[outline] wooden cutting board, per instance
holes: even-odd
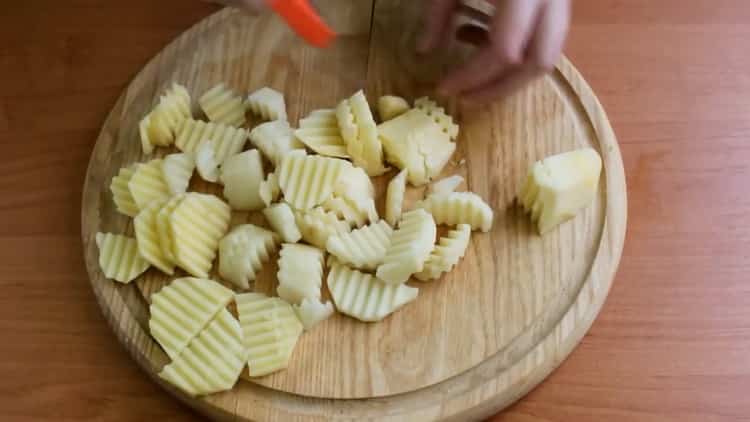
[[[98,267],[98,253],[94,240],[96,231],[132,233],[132,221],[116,212],[109,189],[110,180],[122,166],[147,159],[141,152],[137,124],[174,80],[187,86],[194,98],[220,81],[246,93],[266,85],[284,92],[292,123],[314,109],[329,107],[363,87],[372,103],[383,93],[413,98],[432,93],[433,82],[466,51],[459,48],[428,58],[415,56],[412,47],[416,30],[417,2],[392,0],[363,1],[331,0],[318,2],[325,17],[342,35],[328,50],[316,50],[301,43],[274,16],[252,17],[226,9],[204,20],[171,43],[138,74],[111,111],[93,151],[84,188],[82,219],[84,250],[91,282],[104,313],[119,339],[149,375],[184,402],[217,419],[289,421],[338,420],[386,420],[390,421],[465,420],[484,417],[516,400],[540,382],[570,353],[594,320],[607,295],[621,255],[626,225],[626,186],[620,152],[607,117],[592,91],[569,61],[563,60],[554,73],[512,97],[480,109],[461,108],[449,101],[441,101],[462,125],[457,152],[444,174],[462,174],[470,190],[484,197],[495,210],[494,230],[487,234],[475,233],[466,256],[453,272],[434,283],[412,285],[421,287],[418,299],[382,322],[368,325],[337,314],[301,338],[289,369],[258,380],[241,380],[232,391],[198,399],[188,398],[154,376],[169,359],[148,334],[148,299],[170,280],[153,269],[127,287],[105,279]],[[582,214],[545,237],[538,236],[531,222],[513,203],[531,164],[544,156],[585,146],[591,146],[601,153],[604,165],[598,198]],[[274,293],[276,266],[272,263],[265,268],[255,286],[258,291]],[[219,193],[219,188],[194,180],[191,189]],[[262,222],[257,215],[235,214],[232,222]],[[409,204],[424,192],[410,189]],[[392,173],[377,182],[380,192]]]

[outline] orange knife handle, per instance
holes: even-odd
[[[278,15],[282,17],[293,30],[301,37],[314,46],[323,48],[328,46],[335,37],[335,33],[322,19],[316,12],[310,4],[308,0],[268,0],[268,4]]]

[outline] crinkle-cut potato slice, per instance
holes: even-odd
[[[112,178],[110,187],[113,197],[113,201],[116,207],[119,212],[130,217],[134,217],[138,214],[139,209],[131,193],[128,185],[133,175],[138,164],[135,164],[128,167],[121,168],[116,176]]]
[[[309,148],[320,155],[341,158],[350,158],[344,140],[341,135],[339,128],[335,110],[331,109],[313,110],[308,116],[300,120],[299,127],[295,132],[296,138]]]
[[[148,269],[149,263],[139,255],[136,239],[127,236],[108,233],[97,233],[95,238],[99,251],[99,265],[105,277],[115,280],[121,283],[128,283],[132,281]]]
[[[334,213],[324,211],[322,208],[318,207],[311,210],[305,211],[297,211],[295,214],[297,226],[299,229],[303,240],[321,249],[325,249],[328,238],[332,235],[348,233],[351,228],[347,222],[338,219]]]
[[[279,269],[277,276],[279,283],[277,290],[279,297],[292,304],[300,304],[304,298],[319,300],[321,296],[324,258],[324,252],[316,247],[298,244],[283,244],[278,263]]]
[[[245,102],[245,106],[254,114],[266,120],[287,120],[287,115],[285,101],[283,94],[269,87],[264,87],[249,95]]]
[[[464,183],[464,178],[459,175],[454,175],[432,183],[429,187],[429,194],[448,194],[454,192],[460,185]]]
[[[236,296],[235,300],[243,335],[243,339],[248,358],[249,377],[256,377],[264,376],[282,369],[286,368],[295,346],[303,330],[303,326],[290,304],[279,298],[266,296],[258,293],[244,293]]]
[[[164,156],[162,169],[165,181],[172,195],[176,195],[187,192],[190,180],[195,169],[196,164],[192,154],[184,153],[176,153]]]
[[[369,176],[379,176],[388,170],[383,164],[383,149],[379,139],[377,127],[369,105],[363,91],[360,90],[348,99],[342,101],[335,110],[341,134],[347,146],[347,152],[356,166],[364,168]]]
[[[263,210],[263,213],[266,219],[273,230],[281,236],[284,243],[296,243],[302,238],[302,234],[297,226],[296,219],[293,211],[287,203],[282,202],[270,206]]]
[[[334,187],[333,194],[343,198],[353,203],[363,203],[370,199],[374,199],[375,195],[374,187],[370,178],[362,168],[347,165],[338,181]]]
[[[420,186],[426,184],[440,173],[455,151],[456,146],[438,124],[421,110],[413,109],[401,115],[378,126],[379,135],[388,161],[400,169],[408,169],[408,181],[415,186]]]
[[[334,312],[334,308],[332,302],[326,302],[324,305],[321,301],[313,299],[306,298],[302,300],[301,305],[293,305],[295,312],[302,323],[306,331],[309,330],[316,325],[332,316]]]
[[[277,171],[280,186],[286,201],[297,210],[308,210],[322,203],[331,196],[343,172],[352,165],[344,160],[319,156],[308,155],[303,151],[292,151],[285,157]]]
[[[494,215],[492,208],[477,194],[470,192],[453,192],[448,194],[431,194],[424,200],[419,202],[416,206],[418,208],[423,208],[433,216],[437,224],[442,224],[454,226],[460,224],[469,224],[473,230],[480,230],[487,233],[492,227]]]
[[[445,109],[441,107],[434,101],[427,97],[422,97],[414,101],[414,107],[424,112],[433,119],[452,140],[456,140],[460,130],[459,125],[455,124],[452,117],[446,113]]]
[[[381,122],[387,121],[399,116],[407,111],[411,108],[408,103],[404,98],[390,95],[381,96],[378,101],[378,110]]]
[[[211,140],[214,144],[216,161],[221,165],[225,163],[228,158],[241,152],[248,138],[248,132],[246,129],[238,128],[227,125],[190,119],[185,119],[181,124],[178,130],[175,144],[180,151],[195,154],[202,143]]]
[[[251,224],[245,224],[233,228],[219,243],[219,273],[221,277],[241,288],[246,289],[250,287],[249,282],[255,280],[257,273],[270,258],[271,253],[275,251],[278,244],[278,236],[273,232]]]
[[[235,293],[213,280],[187,277],[176,279],[151,296],[149,327],[151,335],[162,347],[171,359],[177,359],[181,352],[187,347],[191,340],[197,336],[217,314],[229,304]]]
[[[370,200],[371,202],[367,209],[362,209],[356,204],[351,203],[347,200],[337,196],[333,196],[323,202],[321,206],[325,211],[334,213],[339,218],[345,221],[352,227],[361,227],[367,223],[373,214],[371,211],[375,209],[375,205],[373,200]],[[376,210],[375,212],[374,216],[377,216]]]
[[[385,205],[385,218],[387,222],[393,226],[395,226],[401,217],[405,193],[408,174],[408,169],[405,169],[400,172],[389,182],[387,190]]]
[[[212,195],[195,193],[188,193],[171,214],[170,226],[173,237],[173,250],[176,264],[193,276],[207,278],[218,248],[218,243],[227,231],[231,215],[230,207],[220,199]]]
[[[593,148],[584,148],[548,157],[534,164],[530,171],[519,198],[526,211],[531,214],[532,221],[537,222],[539,233],[544,234],[560,224],[572,218],[594,200],[597,192],[602,165],[601,157]]]
[[[220,179],[224,185],[223,194],[233,209],[237,210],[248,211],[261,210],[264,206],[264,202],[261,196],[260,188],[261,184],[264,180],[264,173],[262,161],[260,154],[257,150],[249,150],[233,156],[228,159],[221,168],[221,174]]]
[[[167,200],[171,195],[170,190],[164,178],[163,167],[163,159],[155,159],[144,163],[138,164],[135,169],[134,173],[128,183],[129,190],[139,210],[145,208],[151,201],[160,200]]]
[[[174,142],[177,129],[183,120],[192,117],[191,104],[191,99],[187,90],[184,86],[174,83],[160,98],[160,100],[154,110],[142,119],[139,125],[139,129],[143,151],[147,154],[151,154],[155,146],[166,146],[170,145]]]
[[[281,192],[278,180],[278,178],[275,173],[269,173],[266,178],[259,185],[259,195],[261,199],[266,206],[267,207],[277,200]]]
[[[159,212],[167,201],[153,201],[134,218],[134,229],[139,253],[145,260],[163,272],[170,275],[174,274],[174,262],[166,257],[163,252],[160,243],[160,239],[157,224],[157,217]]]
[[[246,121],[245,114],[245,108],[241,97],[230,88],[223,83],[219,83],[204,93],[198,101],[201,108],[210,121],[217,123],[238,127],[244,125]]]
[[[219,182],[219,164],[216,159],[213,141],[209,141],[201,143],[195,155],[195,162],[198,173],[203,180],[214,183]]]
[[[175,261],[175,256],[173,250],[174,239],[170,224],[172,213],[184,198],[187,194],[179,194],[169,199],[159,210],[156,217],[156,225],[160,249],[165,260],[171,264],[169,265],[174,265]]]
[[[423,209],[417,209],[404,214],[397,230],[393,232],[390,244],[383,259],[383,263],[377,268],[376,274],[378,278],[389,284],[399,284],[407,281],[412,274],[422,271],[425,263],[434,247],[437,232],[435,222],[432,216]]]
[[[304,150],[305,146],[295,137],[294,132],[287,121],[283,120],[276,120],[258,125],[249,133],[249,139],[275,166],[279,166],[286,155],[295,150]]]
[[[222,309],[213,319],[170,364],[166,365],[158,375],[191,396],[211,394],[231,389],[238,379],[246,363],[246,356],[241,328],[239,323],[228,310]]]
[[[327,251],[338,258],[341,262],[362,270],[375,270],[383,261],[391,241],[392,229],[384,220],[378,222],[355,230],[348,233],[333,235],[328,238],[326,247]]]
[[[327,280],[328,287],[337,310],[342,313],[365,322],[380,321],[406,304],[416,299],[419,289],[402,284],[394,285],[386,283],[372,275],[354,270],[334,260],[331,264]]]
[[[415,274],[414,277],[422,281],[426,281],[438,279],[442,274],[450,272],[453,268],[464,255],[468,246],[471,235],[471,227],[467,224],[459,224],[455,230],[451,230],[446,236],[441,237],[438,243],[433,250],[425,264],[423,271]]]

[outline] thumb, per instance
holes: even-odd
[[[448,29],[453,14],[458,4],[458,0],[429,0],[425,3],[427,8],[426,15],[425,28],[417,44],[417,50],[421,53],[426,53],[436,48],[439,43],[444,39],[446,30]]]

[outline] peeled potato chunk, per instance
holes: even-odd
[[[526,211],[530,213],[533,221],[537,222],[539,233],[544,234],[573,217],[594,200],[597,192],[602,165],[601,157],[593,148],[585,148],[548,157],[534,164],[530,171],[520,195],[520,200]]]
[[[378,110],[381,121],[382,122],[390,120],[404,113],[410,109],[408,102],[404,98],[396,96],[387,95],[379,98],[378,103]]]
[[[252,211],[262,209],[265,205],[260,193],[260,186],[264,179],[264,175],[263,166],[260,154],[257,150],[250,150],[230,157],[221,168],[221,180],[224,185],[223,193],[233,210]]]
[[[278,236],[273,232],[251,224],[245,224],[233,228],[219,243],[219,273],[223,278],[241,288],[248,289],[250,281],[254,281],[257,273],[270,258],[270,254],[274,252],[278,243]]]

